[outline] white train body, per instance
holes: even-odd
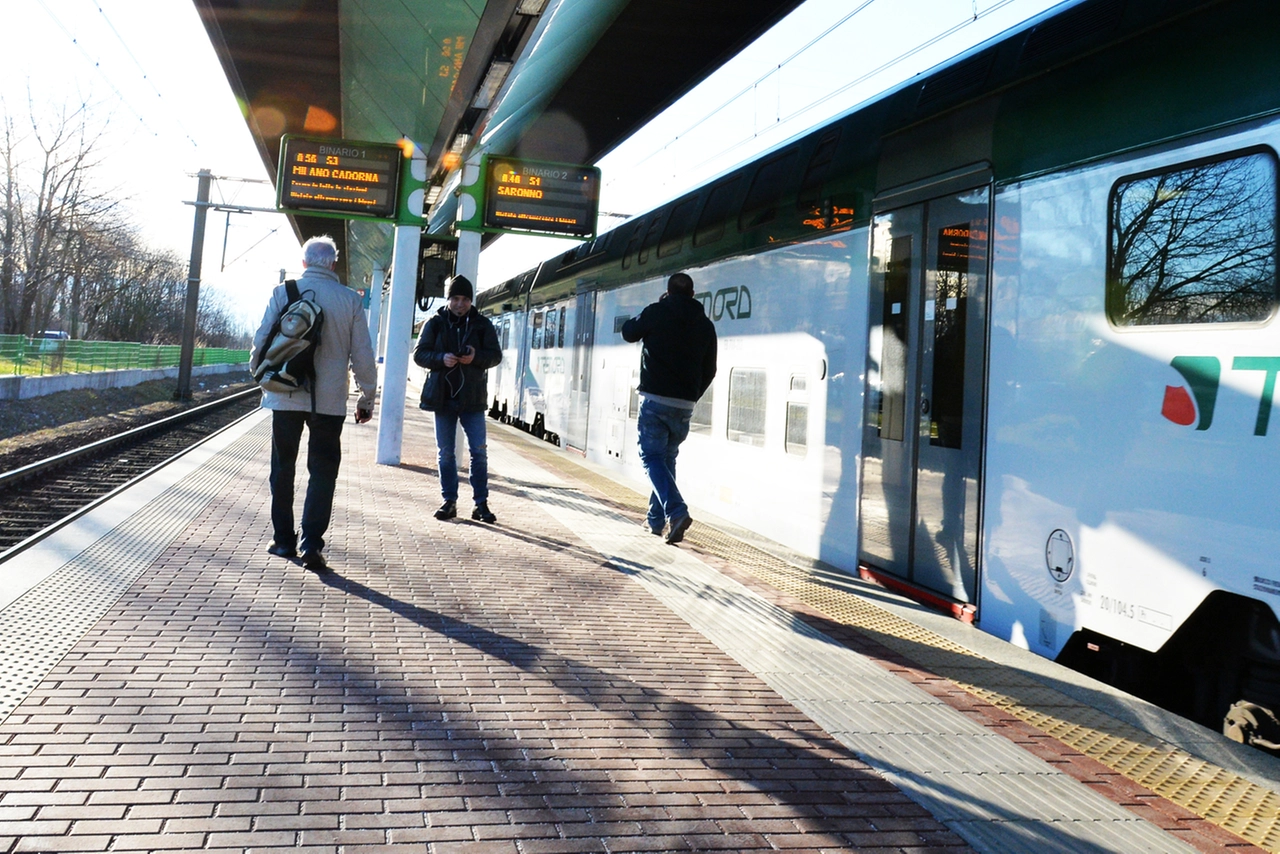
[[[1228,120],[1161,118],[1181,133],[1124,127],[1093,147],[1044,132],[1044,152],[1025,140],[1088,103],[1045,104],[1056,79],[1077,81],[1095,65],[1102,89],[1151,61],[1132,57],[1191,36],[1199,20],[1247,22],[1257,42],[1280,41],[1278,15],[1246,0],[1216,6],[1188,0],[1186,17],[1147,31],[1140,22],[1038,77],[1030,72],[911,122],[894,118],[952,72],[1033,44],[1038,30],[1108,6],[1094,0],[1004,40],[543,265],[519,301],[484,308],[524,332],[499,383],[494,405],[634,485],[647,489],[636,440],[640,346],[622,341],[620,324],[660,296],[671,271],[687,270],[719,336],[718,372],[677,460],[678,483],[691,506],[850,573],[868,573],[977,622],[981,629],[1134,690],[1213,726],[1238,699],[1280,709],[1280,490],[1280,419],[1271,418],[1280,366],[1275,257],[1280,91],[1275,81],[1236,88],[1274,107],[1215,105]],[[800,186],[792,196],[756,188],[785,173]],[[1170,90],[1189,84],[1169,59]],[[845,156],[844,182],[823,171]],[[709,217],[721,189],[733,205]],[[796,221],[774,232],[795,199]]]

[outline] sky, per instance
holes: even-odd
[[[185,0],[8,0],[0,36],[0,97],[5,111],[21,126],[31,112],[47,120],[61,110],[89,102],[95,127],[105,127],[97,185],[123,198],[145,242],[190,257],[194,208],[197,170],[207,168],[217,175],[212,200],[273,208],[274,190],[193,4]],[[1056,4],[1055,0],[809,0],[762,38],[602,160],[601,231],[609,229],[824,121]],[[296,275],[299,247],[284,216],[268,213],[229,215],[211,212],[204,247],[201,292],[222,300],[249,329],[255,328],[281,268]],[[481,256],[479,288],[494,285],[573,245],[563,239],[504,236]]]

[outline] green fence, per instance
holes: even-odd
[[[40,375],[111,370],[165,368],[179,366],[181,350],[180,345],[149,345],[137,343],[34,338],[18,335],[0,335],[0,375]],[[195,348],[193,355],[193,366],[246,363],[249,359],[249,351],[220,348]]]

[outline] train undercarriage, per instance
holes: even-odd
[[[1280,646],[1280,625],[1271,609],[1259,601],[1220,591],[1212,593],[1159,651],[1153,653],[1084,629],[1073,634],[1057,659],[1062,664],[1218,731],[1235,741],[1280,754]]]

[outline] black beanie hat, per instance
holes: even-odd
[[[474,300],[474,290],[472,284],[465,276],[460,275],[456,275],[451,277],[447,280],[446,295],[449,299],[455,296],[461,296]]]

